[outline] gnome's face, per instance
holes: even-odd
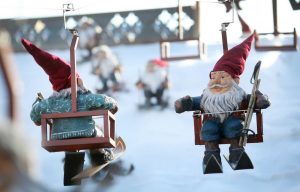
[[[146,65],[146,70],[148,73],[152,73],[155,72],[157,68],[155,63],[151,62],[148,62],[147,67]]]
[[[233,84],[233,78],[227,72],[223,71],[213,71],[215,72],[211,72],[210,77],[211,78],[208,84],[208,87],[211,92],[215,94],[220,94],[225,93],[230,90]]]
[[[108,56],[107,52],[106,52],[102,50],[98,52],[100,53],[96,54],[98,55],[96,56],[100,59],[107,59],[108,57]]]

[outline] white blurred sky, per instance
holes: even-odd
[[[77,10],[73,12],[68,12],[68,15],[75,14],[82,14],[82,15],[94,13],[115,12],[133,10],[154,9],[164,7],[176,7],[178,4],[178,0],[153,0],[149,1],[133,0],[80,0],[53,0],[49,1],[27,0],[8,0],[1,2],[0,13],[0,19],[9,18],[17,19],[32,18],[37,18],[53,16],[62,16],[62,5],[65,3],[73,3],[74,7]],[[255,29],[259,32],[273,32],[272,5],[272,0],[243,0],[240,4],[243,9],[240,14],[249,25],[251,29]],[[219,31],[222,22],[229,21],[231,20],[231,13],[226,14],[225,10],[225,6],[217,3],[217,0],[200,0],[201,4],[201,23],[202,37],[207,40],[215,39],[216,35],[221,36]],[[300,22],[296,22],[300,17],[300,11],[293,11],[288,0],[278,0],[278,23],[279,31],[284,32],[291,32],[294,27],[300,32]],[[228,27],[228,39],[239,36],[235,33],[241,33],[239,21],[238,23],[235,15],[235,20],[236,22]],[[194,5],[196,1],[194,0],[182,0],[183,5]]]

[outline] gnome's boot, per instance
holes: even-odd
[[[89,153],[92,166],[96,166],[104,164],[114,159],[114,155],[112,151],[107,149],[96,149],[94,150],[90,150],[90,153]]]
[[[205,149],[203,161],[203,172],[204,174],[217,173],[223,173],[222,168],[222,166],[220,154],[220,150],[218,144],[218,142],[205,142]]]
[[[231,142],[231,144],[229,148],[229,158],[227,158],[225,157],[228,162],[232,168],[233,170],[248,169],[253,169],[253,165],[249,157],[245,151],[245,150],[243,147],[238,145],[238,139],[232,139]]]
[[[81,184],[81,180],[73,180],[72,178],[78,174],[83,170],[84,160],[85,153],[83,152],[67,152],[65,153],[64,166],[64,186],[79,185]]]

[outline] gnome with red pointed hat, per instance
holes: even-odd
[[[45,72],[49,77],[53,90],[53,94],[46,99],[39,97],[34,103],[30,115],[33,122],[37,125],[41,125],[41,115],[44,114],[71,112],[72,108],[71,95],[71,65],[62,59],[43,50],[37,47],[32,43],[24,38],[21,41],[25,49],[32,55],[36,62]],[[103,134],[101,130],[96,130],[95,122],[91,116],[84,116],[86,117],[68,118],[54,118],[52,123],[51,140],[60,140],[72,138],[89,137],[93,137]],[[102,94],[94,94],[84,87],[82,80],[78,74],[76,74],[77,84],[77,111],[88,111],[98,109],[105,109],[109,110],[113,113],[116,113],[118,109],[117,102],[112,98]],[[95,149],[90,151],[91,156],[92,158],[95,153],[97,158],[90,159],[95,163],[102,164],[113,158],[113,155],[111,151],[104,149]],[[65,185],[72,183],[71,179],[74,175],[74,171],[71,171],[73,175],[70,179],[65,171]],[[80,165],[82,171],[83,160]],[[66,160],[68,154],[66,152]],[[80,168],[78,168],[79,172]]]
[[[163,98],[164,93],[167,88],[169,88],[169,83],[167,71],[168,62],[164,61],[160,59],[150,59],[146,65],[145,70],[141,77],[140,77],[136,83],[136,87],[143,90],[145,98],[145,103],[142,105],[138,107],[143,108],[149,108],[156,105],[160,106],[163,108],[167,106],[167,100]],[[156,99],[156,103],[155,103],[151,101],[152,97]]]
[[[236,46],[224,54],[217,62],[209,75],[210,79],[207,87],[199,97],[194,97],[186,96],[175,101],[175,110],[177,113],[181,113],[185,111],[193,111],[200,110],[205,113],[201,133],[201,138],[205,143],[205,153],[203,161],[203,170],[204,174],[211,173],[222,173],[222,167],[219,144],[219,140],[224,137],[230,140],[230,146],[229,151],[230,153],[228,162],[232,165],[237,165],[241,159],[246,160],[248,157],[248,162],[245,163],[244,169],[254,168],[243,147],[239,145],[239,139],[241,131],[243,127],[243,117],[241,113],[233,112],[240,109],[243,105],[248,104],[249,96],[239,85],[239,76],[243,73],[246,60],[250,51],[254,36],[253,34],[240,44]],[[269,100],[261,93],[257,90],[256,108],[267,108],[270,104]],[[246,158],[241,158],[242,156]]]

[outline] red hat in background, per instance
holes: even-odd
[[[237,16],[238,14],[238,18],[241,24],[242,28],[242,32],[245,33],[251,33],[251,30],[249,26],[242,18],[238,13]]]
[[[234,47],[225,53],[217,62],[214,67],[212,71],[224,71],[228,73],[233,77],[231,78],[239,78],[239,76],[243,73],[246,60],[251,49],[252,42],[254,38],[254,34],[250,36],[240,44]]]
[[[37,64],[41,66],[46,73],[48,74],[50,82],[51,82],[53,90],[58,91],[71,87],[71,65],[62,59],[43,50],[42,50],[29,41],[23,38],[22,38],[21,42],[25,48],[33,57],[37,63]],[[76,74],[76,77],[79,78],[79,74]]]
[[[159,66],[160,67],[164,68],[168,66],[168,62],[160,59],[154,59],[150,60],[150,62],[155,64]]]

